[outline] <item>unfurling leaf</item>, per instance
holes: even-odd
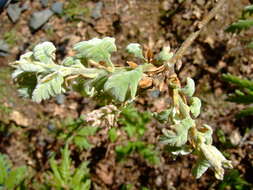
[[[193,174],[197,179],[201,177],[207,170],[211,165],[209,163],[206,159],[202,158],[200,158],[197,162],[195,166],[192,171]]]
[[[33,51],[34,53],[34,58],[39,61],[45,64],[49,64],[54,62],[53,61],[55,58],[55,54],[54,54],[56,50],[56,49],[53,43],[51,42],[44,42],[35,46]]]
[[[161,52],[160,52],[156,58],[156,60],[157,60],[159,64],[164,64],[162,63],[166,62],[172,58],[174,54],[171,52],[170,51],[170,47],[164,47]]]
[[[201,101],[200,99],[196,97],[192,97],[191,100],[190,110],[192,114],[195,118],[199,116],[201,109]]]
[[[80,42],[74,45],[74,50],[78,51],[77,52],[77,56],[81,58],[91,59],[92,60],[97,62],[104,61],[107,65],[108,66],[113,68],[114,67],[111,61],[110,56],[111,58],[111,53],[116,51],[117,49],[115,44],[115,40],[114,38],[106,37],[102,39],[95,38],[88,41],[86,41]]]
[[[194,80],[188,77],[187,79],[187,83],[185,87],[180,90],[183,94],[187,96],[192,97],[193,93],[194,95],[195,89],[195,84]]]
[[[126,49],[129,53],[134,54],[135,57],[139,58],[144,59],[143,52],[141,48],[140,44],[136,43],[130,43],[126,48]]]
[[[62,88],[62,85],[64,81],[63,77],[59,74],[57,73],[53,73],[53,75],[49,76],[47,76],[41,80],[41,82],[39,81],[34,90],[32,94],[32,97],[33,101],[38,102],[40,102],[58,94],[65,92],[64,88]]]
[[[169,144],[170,146],[174,146],[179,147],[183,145],[187,142],[188,134],[189,129],[195,125],[195,121],[190,118],[185,118],[187,119],[184,119],[179,123],[174,126],[174,128],[175,132],[171,130],[165,130],[163,131],[164,135],[161,140],[163,144]]]
[[[110,95],[118,101],[123,102],[127,99],[133,100],[135,97],[137,90],[138,84],[142,76],[142,69],[143,68],[139,67],[135,69],[130,71],[122,71],[112,74],[113,75],[109,77],[104,86],[104,90]]]

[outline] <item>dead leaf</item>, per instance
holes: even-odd
[[[29,119],[23,115],[23,114],[18,111],[15,110],[11,113],[10,118],[10,119],[16,123],[18,125],[28,127],[30,123]]]

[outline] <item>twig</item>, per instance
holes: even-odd
[[[172,69],[174,69],[174,65],[182,58],[186,51],[191,45],[194,41],[199,35],[200,33],[203,29],[209,22],[217,13],[222,6],[226,1],[227,0],[219,0],[219,1],[216,5],[208,14],[200,23],[199,26],[199,30],[193,33],[186,39],[178,50],[170,61],[169,65],[173,64]]]

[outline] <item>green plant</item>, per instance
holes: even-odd
[[[253,5],[247,5],[243,10],[240,19],[237,21],[236,21],[229,26],[227,27],[225,31],[228,32],[235,33],[239,33],[244,30],[247,30],[253,26],[253,20],[251,16],[253,13]],[[248,44],[248,46],[249,48],[253,48],[253,42],[252,42]]]
[[[175,55],[171,52],[169,47],[164,47],[162,51],[155,56],[153,56],[152,50],[148,50],[146,54],[138,43],[130,43],[125,50],[140,60],[136,63],[133,61],[127,62],[129,66],[115,66],[111,59],[111,54],[117,50],[114,38],[106,37],[102,39],[95,38],[87,41],[80,42],[74,45],[75,55],[64,59],[62,63],[56,63],[55,58],[55,46],[50,42],[44,42],[35,46],[33,50],[21,56],[19,60],[13,63],[15,70],[12,76],[19,86],[19,92],[25,97],[29,97],[36,102],[40,102],[58,94],[71,90],[79,92],[80,94],[98,99],[106,100],[107,105],[112,104],[117,105],[115,113],[115,122],[111,123],[109,122],[107,127],[112,127],[118,122],[118,115],[124,107],[135,100],[139,88],[147,88],[151,86],[157,75],[162,75],[169,89],[172,104],[168,104],[165,112],[154,114],[158,117],[162,114],[163,121],[171,128],[163,130],[164,136],[161,138],[163,143],[175,150],[171,153],[175,155],[193,153],[199,157],[197,163],[192,173],[198,178],[209,168],[214,169],[216,179],[223,179],[224,172],[224,168],[231,168],[232,166],[230,161],[226,159],[216,147],[212,145],[212,129],[209,125],[198,126],[196,120],[200,112],[201,102],[197,97],[193,97],[195,86],[193,79],[187,77],[187,84],[183,87],[175,72],[175,66],[186,50],[189,46],[199,34],[201,30],[210,20],[224,3],[224,0],[221,0],[213,10],[204,19],[200,25],[200,29],[189,36],[186,41],[179,49]],[[148,149],[138,140],[129,142],[123,152],[139,151],[145,157],[149,157],[151,153],[152,148]],[[139,135],[143,131],[142,127],[132,128],[127,128],[128,124],[125,129],[129,135],[135,131]]]
[[[71,158],[70,157],[70,152],[68,148],[68,147],[67,143],[64,148],[64,149],[61,150],[62,159],[60,163],[57,163],[54,156],[50,159],[50,166],[52,170],[53,171],[48,173],[50,177],[48,180],[50,184],[48,186],[53,187],[57,190],[65,189],[72,190],[89,190],[90,188],[91,182],[89,178],[89,171],[87,167],[87,162],[82,162],[78,168],[73,167]]]
[[[143,136],[146,130],[146,126],[149,122],[151,118],[151,115],[147,112],[140,113],[137,110],[130,106],[123,109],[119,118],[119,122],[125,132],[127,133],[130,140],[127,139],[123,144],[124,145],[120,145],[116,146],[115,150],[117,154],[117,160],[119,161],[123,160],[128,156],[133,153],[136,152],[144,158],[148,163],[153,164],[157,164],[159,161],[158,153],[153,145],[147,143],[143,140]]]
[[[227,100],[230,101],[237,103],[240,103],[248,105],[252,103],[253,101],[253,81],[246,79],[242,79],[236,76],[234,76],[230,74],[223,74],[222,77],[223,80],[230,83],[235,85],[239,89],[236,89],[234,93],[230,94]],[[237,115],[237,117],[241,117],[251,115],[253,114],[253,107],[249,107],[240,111]]]
[[[233,169],[226,175],[225,176],[223,181],[218,184],[218,190],[232,189],[235,190],[246,190],[252,188],[252,185],[245,180],[241,177],[239,171],[235,169]]]
[[[87,126],[84,120],[80,118],[78,119],[69,121],[67,124],[63,124],[63,127],[57,132],[58,134],[57,136],[65,141],[72,140],[77,147],[81,150],[85,149],[87,150],[91,148],[92,148],[92,146],[89,142],[87,138],[95,134],[99,128],[94,126]]]
[[[7,190],[22,189],[27,170],[26,166],[24,166],[13,168],[13,167],[10,161],[6,155],[0,154],[0,190]]]

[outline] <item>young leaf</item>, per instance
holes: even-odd
[[[45,42],[41,43],[35,46],[33,52],[34,52],[33,55],[35,59],[45,64],[49,64],[54,62],[53,61],[55,58],[55,54],[54,54],[56,50],[56,49],[53,43],[49,42]]]
[[[110,141],[113,142],[115,142],[117,138],[117,130],[115,128],[111,128],[108,133]]]
[[[200,158],[197,162],[195,166],[192,171],[193,174],[197,179],[201,177],[207,170],[211,165],[209,163],[206,159],[202,158]]]
[[[114,38],[106,37],[102,39],[94,38],[88,41],[86,41],[80,42],[74,45],[74,50],[77,51],[77,56],[81,58],[84,58],[93,60],[97,62],[103,61],[106,62],[107,66],[114,68],[113,64],[110,59],[111,55],[111,53],[116,51],[117,49],[115,44],[115,40]]]
[[[171,52],[170,51],[170,47],[164,47],[161,52],[160,52],[156,58],[156,60],[157,60],[159,64],[164,64],[162,63],[166,62],[172,58],[174,54]]]
[[[119,72],[112,74],[113,75],[109,77],[104,86],[104,90],[116,100],[122,102],[123,102],[129,98],[131,100],[133,100],[135,97],[137,91],[138,83],[140,80],[142,76],[142,69],[143,68],[139,67],[135,69],[130,71],[125,71]]]
[[[129,53],[134,54],[134,56],[138,58],[145,59],[143,55],[143,52],[141,48],[140,44],[136,43],[130,43],[126,48],[126,49]]]
[[[65,91],[62,87],[62,85],[64,81],[63,77],[60,74],[56,73],[51,74],[53,75],[49,75],[42,79],[36,86],[36,87],[33,92],[32,97],[33,101],[38,102],[38,103],[51,97],[52,96],[63,93]],[[43,82],[44,81],[46,82]]]
[[[164,135],[161,139],[161,142],[165,144],[169,144],[171,146],[181,147],[183,145],[187,142],[188,134],[188,130],[195,125],[195,121],[190,118],[185,118],[187,119],[184,119],[179,123],[174,126],[175,132],[171,130],[165,130],[163,131]]]
[[[183,94],[187,96],[192,97],[193,93],[194,95],[195,89],[195,84],[194,80],[188,77],[187,78],[187,83],[185,87],[179,90],[183,93]]]
[[[200,99],[196,97],[192,97],[191,100],[190,110],[192,114],[195,118],[199,116],[201,109],[201,101]]]

